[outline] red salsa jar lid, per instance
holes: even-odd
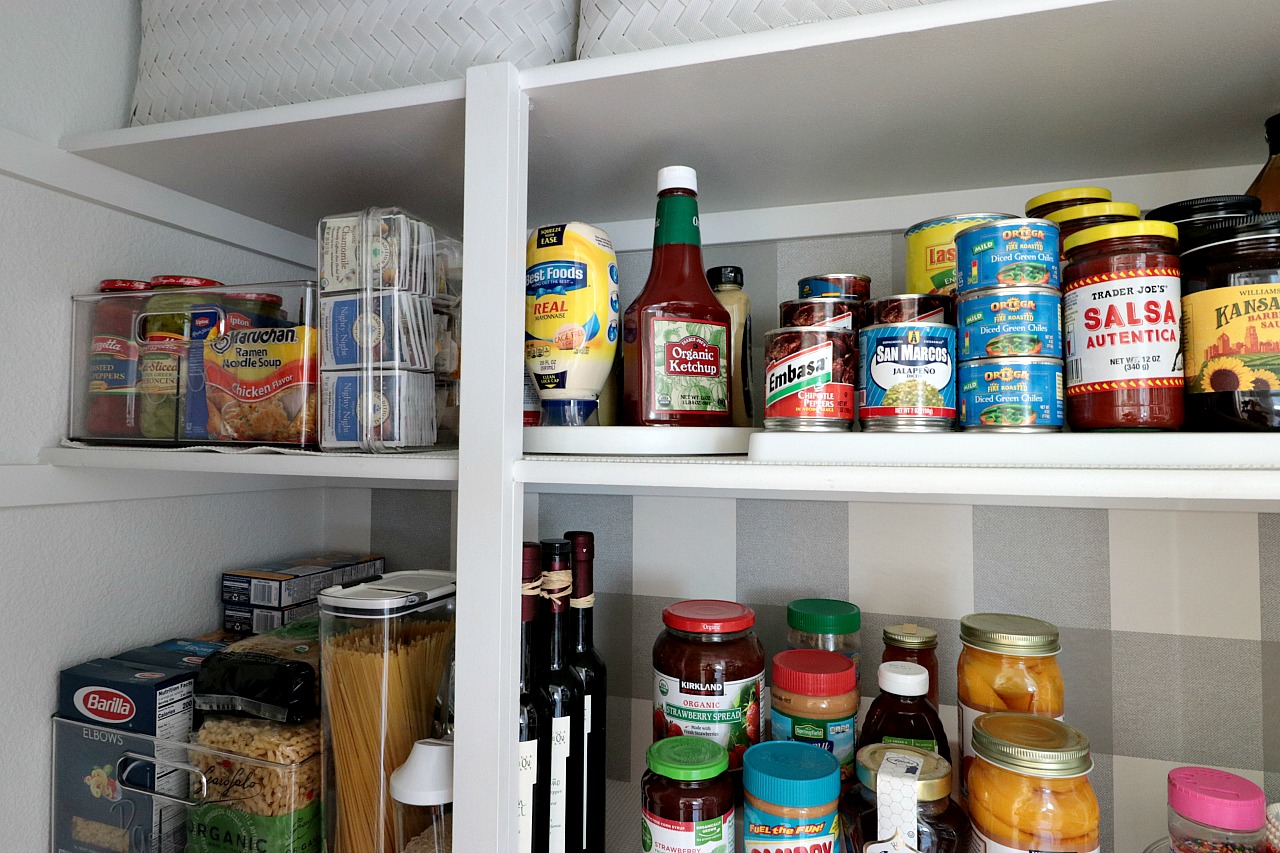
[[[1115,223],[1088,228],[1073,234],[1064,241],[1064,251],[1068,253],[1084,245],[1112,239],[1149,236],[1150,237],[1163,237],[1176,240],[1178,236],[1178,228],[1174,224],[1153,220],[1141,220]]]
[[[151,278],[152,287],[222,287],[222,283],[215,280],[191,276],[171,275],[162,275]]]
[[[755,612],[749,607],[732,601],[709,599],[694,599],[675,603],[664,609],[662,616],[665,626],[685,632],[706,634],[733,633],[750,629],[755,623]]]
[[[127,279],[106,279],[99,282],[99,292],[110,292],[143,291],[151,289],[153,285],[150,281],[135,280]]]
[[[773,657],[772,679],[774,686],[793,693],[812,696],[837,696],[852,692],[857,686],[857,672],[854,662],[843,655],[830,651],[811,649],[800,649],[780,652]]]

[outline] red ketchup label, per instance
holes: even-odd
[[[851,420],[855,417],[855,387],[850,384],[834,382],[834,347],[830,341],[800,351],[772,362],[767,365],[765,418],[825,418]]]
[[[665,344],[666,371],[669,376],[697,376],[716,377],[720,375],[720,355],[719,348],[696,336],[687,336],[683,339]]]
[[[1181,325],[1180,277],[1177,270],[1153,268],[1086,277],[1067,285],[1063,299],[1067,397],[1130,388],[1182,388],[1183,382],[1180,329]]]

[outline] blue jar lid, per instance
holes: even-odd
[[[838,799],[840,791],[840,764],[833,754],[820,747],[805,743],[786,741],[773,741],[754,745],[745,752],[743,758],[743,784],[747,793],[765,802],[784,807],[815,807],[824,805]]]

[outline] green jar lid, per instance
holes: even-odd
[[[713,778],[728,770],[728,752],[723,746],[704,738],[686,735],[662,739],[650,746],[646,752],[647,767],[656,774],[679,781],[701,781]]]
[[[861,613],[859,607],[847,601],[813,598],[796,600],[789,603],[787,609],[787,622],[789,627],[797,630],[815,634],[849,634],[859,631],[861,622]]]
[[[964,644],[989,652],[1019,656],[1046,656],[1060,652],[1059,631],[1053,624],[1034,618],[1011,614],[979,613],[965,616],[960,620],[960,639]]]

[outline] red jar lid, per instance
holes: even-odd
[[[780,652],[773,657],[772,681],[775,686],[794,693],[813,696],[836,696],[851,692],[857,687],[856,668],[852,660],[835,652],[812,649],[800,649]]]
[[[148,281],[124,279],[107,279],[100,281],[99,292],[142,291],[151,289],[153,285]]]
[[[190,276],[170,275],[162,275],[151,278],[152,287],[222,287],[222,283],[214,280]]]
[[[755,623],[755,612],[749,607],[732,601],[700,599],[677,602],[664,609],[662,616],[664,624],[674,629],[692,633],[731,633],[750,629]]]
[[[227,293],[222,298],[241,300],[261,303],[267,305],[274,305],[278,306],[283,304],[283,297],[275,294],[265,293]]]

